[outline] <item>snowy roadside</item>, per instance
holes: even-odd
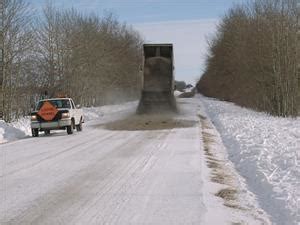
[[[0,121],[0,144],[6,143],[27,137],[31,136],[30,121],[30,117],[24,117],[15,122],[9,123],[5,123],[4,121]],[[113,119],[112,114],[116,115],[120,112],[124,113],[127,109],[131,109],[137,105],[137,101],[114,105],[108,105],[99,107],[83,108],[85,118],[85,122],[90,122],[97,119],[102,118],[105,120]]]
[[[25,118],[10,124],[3,122],[5,121],[0,121],[0,144],[12,141],[26,137],[27,134],[26,133],[29,128],[30,124],[29,123],[29,119],[25,119]],[[28,120],[28,124],[27,122]]]
[[[233,104],[203,97],[199,97],[203,103],[207,113],[220,134],[229,154],[229,158],[234,164],[237,170],[245,179],[250,191],[256,194],[259,203],[262,207],[271,217],[272,223],[280,225],[291,225],[300,223],[300,138],[300,118],[296,119],[288,118],[279,118],[270,116],[264,113],[260,113],[239,107]]]
[[[200,107],[199,115],[201,124],[204,160],[203,163],[203,180],[205,180],[204,187],[204,197],[206,204],[208,207],[208,213],[204,224],[225,224],[226,219],[230,219],[231,224],[252,224],[259,224],[264,225],[271,224],[269,216],[266,212],[262,210],[254,194],[247,189],[246,181],[238,173],[234,167],[234,165],[228,158],[228,153],[226,148],[219,133],[206,113],[202,103],[198,103]],[[216,207],[221,205],[223,206],[222,208]],[[224,220],[220,220],[221,217]]]

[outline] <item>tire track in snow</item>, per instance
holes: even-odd
[[[142,146],[137,146],[140,151],[140,157],[136,159],[134,164],[132,166],[127,172],[126,174],[131,174],[131,178],[129,182],[126,178],[121,182],[126,185],[121,185],[115,186],[119,188],[115,192],[120,194],[113,196],[119,202],[116,207],[112,210],[108,209],[109,212],[113,211],[107,219],[107,216],[103,222],[107,224],[121,224],[125,215],[126,218],[126,212],[125,208],[127,207],[127,203],[131,200],[134,195],[128,193],[132,189],[137,189],[140,184],[141,184],[148,174],[151,168],[155,163],[158,159],[156,156],[156,160],[153,160],[155,153],[159,152],[164,149],[166,145],[167,139],[170,135],[172,131],[165,131],[157,135],[157,139],[162,139],[165,141],[162,143],[155,144],[151,141],[146,144],[142,140]],[[147,137],[147,134],[153,133],[155,132],[146,132],[144,136]],[[122,195],[121,193],[126,193]]]
[[[34,167],[39,165],[46,161],[48,162],[55,159],[60,156],[64,158],[68,157],[67,153],[77,154],[83,151],[101,141],[105,141],[107,139],[111,138],[111,137],[116,134],[107,133],[104,137],[97,140],[97,135],[88,139],[84,142],[73,144],[73,145],[69,147],[49,155],[30,164],[17,169],[11,171],[0,176],[0,178],[2,178],[6,176],[12,175],[21,171],[31,169]],[[27,158],[31,157],[33,156],[27,156],[29,157]],[[79,148],[79,147],[83,147],[84,148]],[[95,140],[96,138],[96,141],[92,141]]]
[[[60,208],[67,210],[74,202],[80,199],[73,197],[79,195],[82,190],[81,186],[85,184],[84,179],[91,179],[89,174],[92,174],[92,176],[100,176],[96,174],[98,170],[97,165],[100,162],[98,161],[92,165],[90,165],[74,177],[70,179],[63,181],[65,185],[58,190],[51,190],[48,194],[44,195],[39,199],[35,200],[34,202],[38,203],[38,213],[33,213],[36,209],[36,204],[28,208],[20,215],[13,219],[7,222],[7,224],[18,224],[18,221],[22,221],[22,224],[40,224],[39,221],[43,221],[42,224],[46,224],[44,220],[45,216],[41,215],[37,217],[37,215],[47,212],[46,218],[53,216],[51,212],[55,213],[59,209],[58,215],[61,211]],[[143,138],[139,138],[140,134],[139,135],[130,137],[123,142],[116,145],[112,148],[112,152],[108,152],[108,154],[101,158],[102,162],[106,160],[114,155],[118,155],[120,151],[122,151],[122,146],[126,146],[130,142],[132,143],[131,147],[136,146],[137,142],[131,139],[136,139],[140,142],[144,142]],[[122,179],[122,174],[125,175],[127,174],[128,165],[124,165],[125,167],[118,169],[119,173],[122,171],[120,178],[120,181],[116,181],[113,185],[110,180],[98,191],[101,193],[105,193],[105,189],[108,191],[115,185],[122,181],[126,182],[126,180]],[[112,175],[116,168],[111,168],[107,166],[103,172],[102,170],[102,178],[108,177]],[[48,203],[49,199],[51,201],[49,205]],[[70,220],[70,218],[68,218],[66,222]],[[95,186],[100,186],[98,185],[94,183]],[[74,190],[71,189],[75,186]],[[90,198],[86,201],[89,202]]]
[[[52,158],[41,163],[37,168],[32,168],[32,170],[24,170],[21,172],[8,177],[9,178],[2,179],[3,183],[0,187],[6,188],[1,192],[11,196],[10,192],[19,194],[20,191],[25,193],[28,187],[24,185],[24,181],[22,186],[18,185],[19,181],[18,177],[22,177],[24,179],[30,179],[32,176],[35,180],[39,180],[43,182],[38,183],[34,182],[35,186],[31,183],[28,184],[33,187],[28,192],[35,192],[37,187],[42,190],[37,194],[42,195],[46,194],[45,192],[53,187],[54,189],[58,185],[67,181],[63,180],[71,174],[66,173],[52,166],[55,162],[59,169],[60,164],[62,168],[65,163],[64,160],[67,156],[66,156],[57,162]],[[102,138],[96,139],[95,143],[84,142],[88,144],[85,149],[77,149],[77,154],[80,158],[80,154],[90,147],[97,146],[97,143],[102,141]],[[16,199],[8,199],[1,204],[4,204],[12,205],[15,204],[21,205],[24,204]],[[23,202],[27,201],[27,205],[24,206],[25,208],[30,207],[28,204],[34,204],[35,200],[29,197],[25,196],[20,198]],[[109,135],[104,139],[108,140],[109,137],[118,135],[115,133],[109,133]],[[102,157],[105,152],[100,152],[100,157]],[[50,181],[44,177],[45,176],[50,176]],[[20,210],[25,210],[21,208],[19,210],[15,210],[15,214]],[[53,171],[51,175],[46,171]],[[5,211],[3,215],[6,215]],[[7,184],[9,181],[10,185]],[[31,193],[26,193],[27,195]],[[17,200],[15,203],[14,200]],[[71,153],[72,156],[72,152],[68,152]],[[42,189],[46,189],[45,191]]]

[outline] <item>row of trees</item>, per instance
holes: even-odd
[[[94,106],[137,98],[140,89],[141,79],[139,72],[141,61],[141,50],[142,40],[137,32],[125,24],[120,23],[111,13],[101,17],[93,15],[82,14],[74,9],[66,10],[60,10],[49,4],[45,6],[42,16],[37,16],[39,12],[33,12],[30,5],[23,0],[4,0],[4,80],[3,84],[4,100],[4,116],[7,121],[28,113],[36,101],[44,95],[50,97],[60,93],[71,96],[75,101],[84,106]]]
[[[218,28],[217,34],[210,43],[210,52],[207,58],[207,66],[204,74],[198,83],[198,90],[208,96],[234,102],[241,105],[268,112],[274,115],[283,116],[296,116],[300,107],[299,96],[299,83],[300,79],[298,67],[300,60],[297,50],[300,44],[297,40],[297,23],[298,19],[297,10],[297,0],[254,0],[247,4],[236,6],[224,17]]]

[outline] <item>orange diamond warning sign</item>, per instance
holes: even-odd
[[[44,120],[49,121],[53,119],[56,115],[58,111],[55,106],[54,106],[49,102],[48,101],[44,102],[44,103],[40,109],[37,114],[43,118]]]

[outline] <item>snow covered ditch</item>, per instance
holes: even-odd
[[[23,138],[30,136],[31,136],[30,119],[29,117],[25,117],[11,123],[5,123],[4,121],[0,121],[0,144],[5,143]],[[99,107],[83,108],[85,120],[85,122],[87,122],[95,120],[101,118],[105,119],[107,117],[105,116],[113,118],[112,115],[113,113],[116,117],[119,112],[123,112],[137,106],[137,102],[135,100],[134,102],[130,102],[117,105],[108,105]]]
[[[291,118],[280,118],[239,107],[231,103],[225,102],[203,97],[200,97],[205,107],[207,113],[218,130],[228,151],[229,157],[234,164],[239,173],[244,177],[250,190],[257,195],[259,203],[270,216],[274,224],[285,225],[300,224],[300,118],[295,119]]]

